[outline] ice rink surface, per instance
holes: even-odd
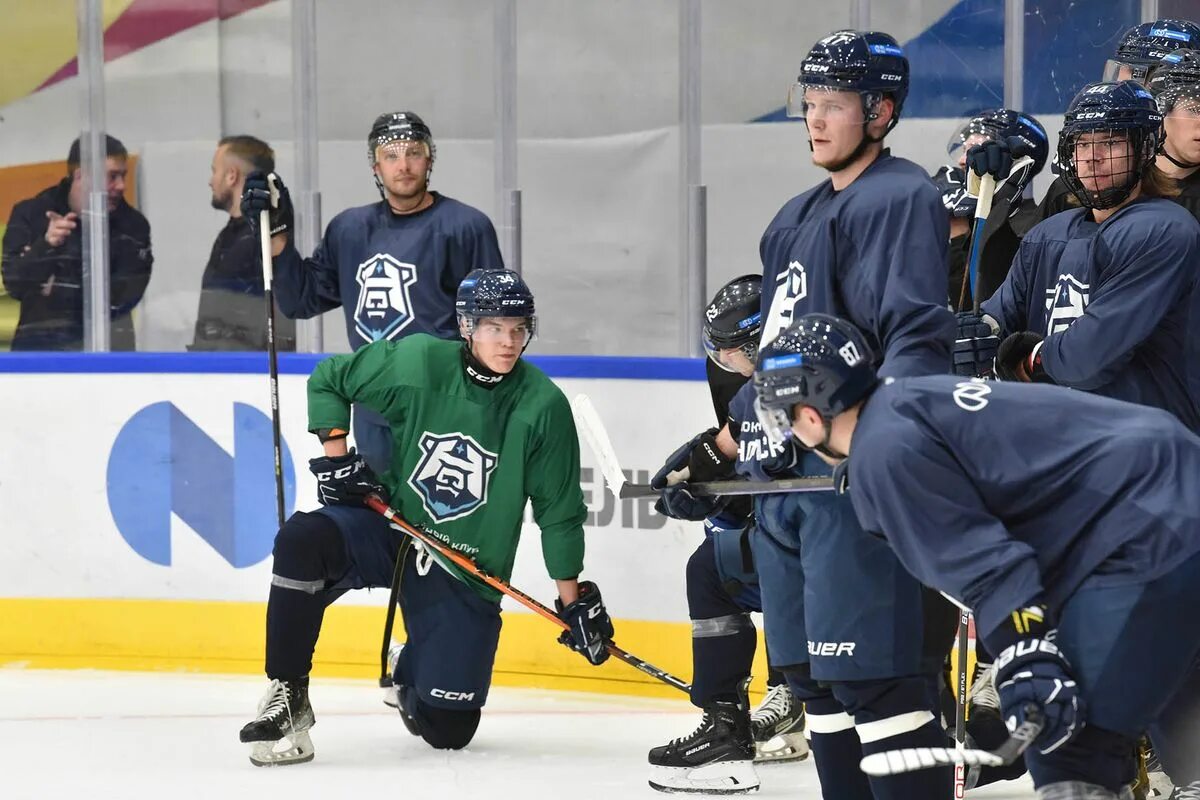
[[[646,752],[652,747],[693,731],[701,715],[686,702],[509,688],[493,688],[477,735],[467,750],[451,753],[434,751],[405,731],[395,711],[383,705],[381,690],[368,681],[315,678],[310,692],[318,723],[311,733],[316,755],[314,762],[286,767],[254,768],[236,734],[251,719],[266,682],[263,678],[187,674],[3,669],[0,673],[0,797],[4,800],[49,800],[63,798],[98,800],[229,800],[271,798],[329,800],[333,798],[518,798],[522,800],[666,797],[647,786]],[[815,769],[806,761],[759,767],[761,790],[747,797],[820,798]],[[1017,800],[1035,797],[1028,782],[1012,782],[971,792],[968,797]]]

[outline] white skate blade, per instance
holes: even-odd
[[[694,767],[670,767],[651,765],[649,785],[656,790],[669,793],[738,794],[759,790],[760,784],[752,762],[747,760],[717,762]]]
[[[809,746],[802,732],[777,735],[766,742],[756,742],[754,764],[784,763],[805,760],[809,754]]]
[[[283,766],[308,762],[313,760],[315,753],[308,731],[303,731],[275,741],[251,742],[251,753],[249,757],[252,764],[262,767],[273,766]],[[279,746],[285,749],[278,750]]]

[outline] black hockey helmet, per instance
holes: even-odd
[[[1114,83],[1097,83],[1086,86],[1072,101],[1067,110],[1058,145],[1058,159],[1061,178],[1083,206],[1094,209],[1112,208],[1125,200],[1153,162],[1162,140],[1162,115],[1149,91],[1135,81],[1127,80]],[[1077,143],[1083,134],[1108,132],[1128,141],[1129,155],[1111,157],[1110,167],[1122,167],[1113,177],[1123,173],[1124,180],[1105,189],[1089,190],[1080,178],[1076,155]]]
[[[852,324],[840,318],[825,314],[808,314],[801,317],[769,344],[761,349],[753,380],[757,392],[756,411],[767,435],[777,441],[790,438],[793,408],[798,405],[813,407],[827,423],[869,395],[877,385],[875,354],[864,335]]]
[[[382,114],[376,118],[368,135],[368,161],[373,171],[377,160],[377,150],[379,146],[398,141],[413,141],[424,142],[428,148],[429,166],[426,172],[426,184],[430,180],[434,163],[436,159],[436,146],[430,129],[418,114],[410,111],[401,111]],[[375,174],[375,181],[382,197],[384,188]]]
[[[1162,19],[1152,22],[1140,23],[1125,32],[1113,57],[1107,60],[1102,77],[1104,82],[1114,82],[1122,78],[1122,68],[1128,72],[1125,78],[1144,84],[1151,77],[1150,73],[1165,55],[1181,48],[1200,47],[1200,27],[1188,20],[1170,19]]]
[[[897,123],[908,91],[909,81],[909,63],[896,39],[886,32],[841,30],[824,37],[813,46],[802,63],[799,75],[789,94],[786,113],[791,117],[805,117],[805,89],[815,87],[838,91],[857,92],[861,95],[865,122],[876,118],[880,101],[885,94],[893,98],[895,106],[889,130]]]
[[[1200,100],[1200,50],[1192,49],[1180,49],[1165,56],[1154,70],[1147,87],[1155,99],[1161,113],[1168,114],[1180,99]]]
[[[457,291],[455,304],[457,317],[465,327],[468,335],[473,335],[478,320],[490,317],[526,318],[528,322],[528,337],[526,343],[534,337],[536,330],[536,318],[534,296],[519,274],[509,269],[474,269],[460,283]]]
[[[702,335],[705,350],[712,361],[726,371],[734,371],[720,360],[719,351],[729,349],[741,349],[752,364],[756,361],[759,341],[762,333],[761,300],[762,277],[758,274],[748,274],[733,279],[720,289],[705,308]]]

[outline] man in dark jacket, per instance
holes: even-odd
[[[260,239],[252,225],[241,212],[240,201],[246,176],[254,171],[273,172],[275,167],[274,151],[266,142],[248,135],[222,137],[213,156],[210,182],[212,208],[228,213],[228,221],[215,240],[203,275],[193,343],[188,348],[193,351],[261,351],[267,349],[266,315]],[[275,321],[277,349],[287,351],[295,350],[295,323],[277,310]]]
[[[85,198],[80,161],[80,144],[77,138],[69,150],[66,179],[30,198],[14,205],[3,240],[0,271],[6,291],[21,304],[19,320],[12,342],[12,350],[82,350],[83,342],[82,230],[79,219]],[[150,277],[153,260],[150,242],[150,227],[145,217],[123,200],[127,170],[127,152],[121,141],[106,135],[105,179],[109,227],[111,350],[134,350],[135,342],[131,312],[143,296]]]

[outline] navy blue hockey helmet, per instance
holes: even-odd
[[[987,141],[1007,140],[1012,137],[1020,138],[1033,161],[1031,177],[1041,172],[1049,156],[1048,135],[1043,125],[1033,116],[1009,108],[993,108],[978,112],[960,126],[948,141],[947,148],[952,164],[956,163],[969,147]]]
[[[861,332],[849,322],[830,314],[805,314],[760,351],[758,364],[753,378],[757,393],[756,410],[768,436],[777,441],[790,439],[793,408],[798,405],[813,407],[827,423],[869,395],[878,383],[875,365],[875,353]]]
[[[1200,27],[1191,21],[1175,19],[1162,19],[1152,22],[1142,23],[1131,28],[1123,35],[1115,53],[1106,63],[1102,78],[1105,83],[1127,79],[1145,83],[1153,70],[1164,56],[1180,48],[1200,47]]]
[[[824,37],[813,46],[802,63],[800,74],[789,92],[787,114],[791,117],[803,117],[805,113],[805,88],[817,87],[839,91],[858,92],[862,97],[864,117],[869,121],[877,116],[879,102],[885,94],[892,97],[895,104],[889,131],[898,121],[909,87],[909,66],[907,58],[895,38],[885,32],[841,30]]]
[[[740,349],[752,365],[756,361],[759,341],[762,333],[761,298],[762,277],[758,274],[747,274],[733,279],[720,289],[705,308],[702,338],[706,353],[715,364],[727,371],[735,371],[721,361],[720,350]]]
[[[526,318],[528,322],[528,332],[527,343],[536,333],[536,318],[534,297],[530,289],[518,273],[507,269],[474,269],[460,283],[457,291],[455,305],[457,317],[469,336],[473,335],[479,320],[490,317]]]
[[[1180,49],[1165,56],[1153,71],[1147,87],[1155,99],[1161,113],[1168,114],[1180,100],[1200,100],[1200,49]]]
[[[1129,80],[1113,83],[1099,83],[1088,85],[1073,99],[1066,112],[1058,146],[1059,175],[1084,207],[1096,209],[1112,208],[1126,199],[1152,163],[1161,143],[1163,117],[1149,91],[1136,82]],[[1081,137],[1089,134],[1099,142],[1079,144]],[[1084,160],[1089,166],[1081,170]]]

